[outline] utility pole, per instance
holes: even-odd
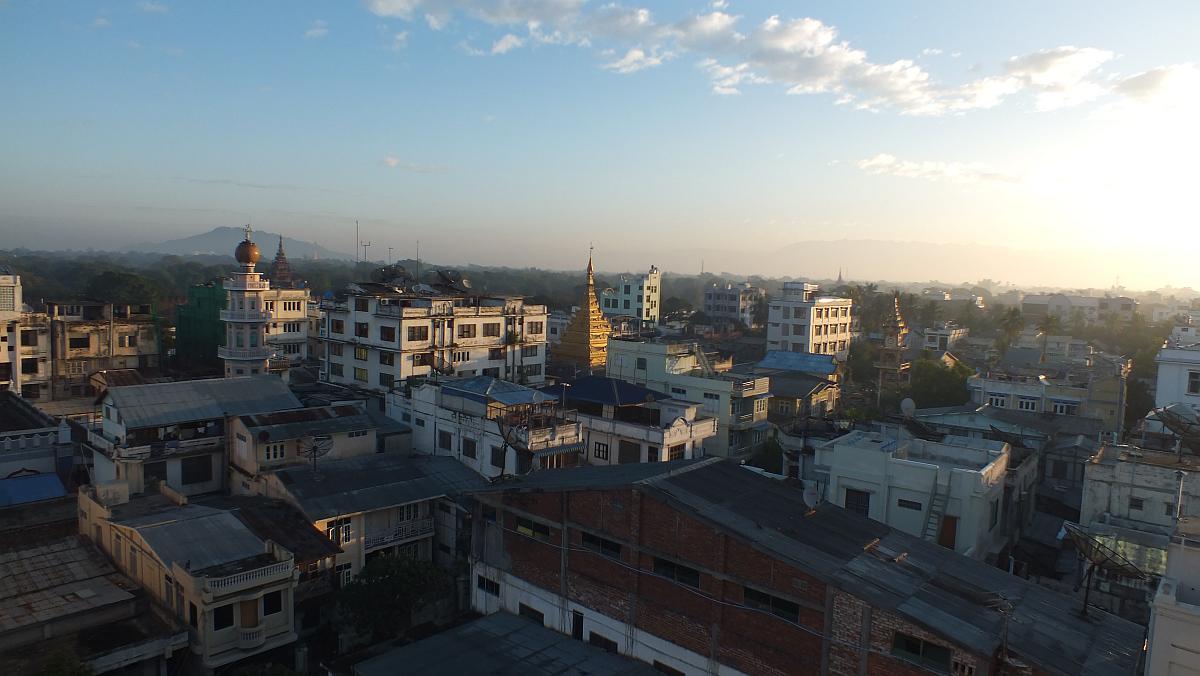
[[[420,243],[417,239],[416,246],[416,270],[415,279],[418,284],[420,281]]]
[[[372,245],[371,241],[361,242],[361,246],[363,247],[363,253],[362,260],[365,261],[369,260],[367,256],[367,249]]]
[[[390,247],[387,247],[388,251],[388,257],[387,262],[389,266],[391,265],[392,261],[392,257],[393,247],[388,246]]]
[[[359,250],[360,235],[359,230],[359,222],[356,218],[355,222],[356,230],[355,242],[356,242],[354,249],[355,251],[355,260],[356,264],[359,260]]]

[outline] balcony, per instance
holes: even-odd
[[[405,522],[389,530],[378,532],[368,532],[364,538],[364,549],[368,551],[398,544],[430,535],[433,531],[433,522],[431,518],[425,518]]]
[[[262,624],[251,628],[239,628],[238,633],[237,647],[241,650],[252,650],[262,646],[265,642],[265,632]]]
[[[219,314],[222,322],[267,322],[271,320],[271,314],[267,312],[258,310],[221,310]]]
[[[265,360],[271,357],[274,351],[270,346],[258,346],[257,347],[241,348],[219,347],[217,351],[218,358],[222,359],[239,360]]]
[[[289,559],[269,565],[217,578],[205,578],[203,588],[206,593],[224,595],[280,581],[292,577],[295,562]]]
[[[254,291],[265,290],[269,290],[271,284],[267,281],[252,281],[233,278],[224,280],[223,288],[227,290],[250,290]]]

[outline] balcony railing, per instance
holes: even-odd
[[[222,310],[219,312],[221,321],[244,322],[266,322],[271,320],[271,314],[267,312],[258,310]]]
[[[262,646],[265,642],[265,634],[262,624],[252,628],[239,628],[237,645],[240,650],[251,650]]]
[[[257,347],[241,348],[219,347],[217,351],[218,358],[227,359],[263,360],[267,359],[273,354],[274,350],[268,346],[259,346]]]
[[[431,518],[425,518],[405,522],[389,530],[375,533],[369,532],[364,536],[364,549],[369,550],[392,545],[426,536],[433,532],[433,523]]]
[[[294,563],[291,559],[266,566],[219,578],[205,578],[204,583],[204,590],[211,593],[230,593],[251,587],[264,585],[291,576],[294,567]]]

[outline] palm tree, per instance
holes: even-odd
[[[1002,312],[998,318],[997,323],[1001,333],[1001,340],[1003,348],[1001,352],[1005,351],[1022,331],[1025,325],[1025,320],[1018,307],[1009,307]]]
[[[1053,314],[1048,313],[1040,318],[1036,324],[1036,328],[1042,340],[1042,350],[1040,360],[1041,364],[1046,361],[1046,354],[1048,347],[1048,340],[1051,335],[1060,330],[1061,323],[1059,317]]]

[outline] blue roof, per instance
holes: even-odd
[[[767,352],[765,357],[757,364],[759,368],[801,372],[810,374],[831,375],[836,371],[837,364],[833,356],[813,353],[773,350]]]
[[[0,507],[4,507],[60,498],[66,495],[65,490],[57,475],[50,473],[19,476],[0,480]]]
[[[571,382],[547,387],[540,390],[556,398],[562,398],[564,388],[566,399],[615,406],[640,405],[662,399],[669,399],[669,395],[617,379],[600,376],[588,376],[579,378]]]

